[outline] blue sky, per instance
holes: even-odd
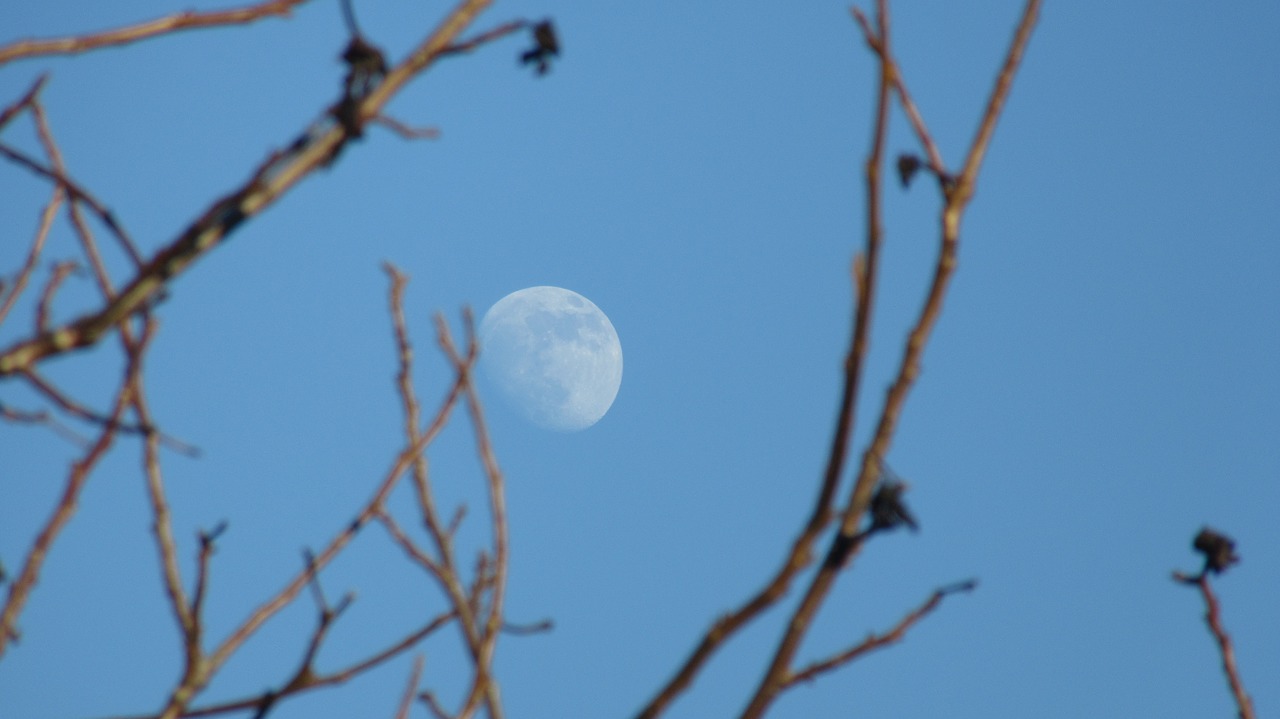
[[[862,163],[869,141],[875,65],[843,3],[498,2],[476,29],[519,17],[555,19],[565,53],[544,79],[516,65],[523,35],[440,64],[391,104],[397,119],[442,130],[439,140],[410,143],[376,129],[182,278],[158,313],[162,326],[149,363],[152,408],[167,431],[202,448],[201,459],[167,455],[165,468],[184,558],[194,555],[194,532],[230,520],[214,562],[208,624],[219,638],[352,516],[401,447],[383,260],[411,275],[407,298],[421,397],[441,397],[450,378],[432,343],[432,313],[485,308],[514,290],[545,283],[576,290],[605,310],[621,337],[627,368],[615,406],[598,425],[575,435],[542,431],[490,401],[493,441],[508,479],[513,552],[508,617],[517,623],[554,618],[554,633],[501,641],[498,671],[510,717],[629,717],[669,675],[713,619],[760,587],[807,516],[830,436],[852,308],[849,263],[862,242]],[[800,656],[812,659],[889,626],[938,586],[976,576],[978,592],[951,598],[897,646],[782,697],[770,717],[1224,716],[1234,712],[1196,593],[1170,583],[1170,570],[1196,568],[1189,541],[1205,522],[1237,538],[1244,561],[1217,582],[1246,686],[1262,716],[1278,712],[1280,552],[1279,220],[1279,7],[1269,3],[1130,5],[1050,2],[1045,9],[964,223],[957,276],[888,460],[913,486],[908,498],[923,531],[877,537],[831,596]],[[8,104],[46,70],[48,115],[72,175],[111,206],[141,245],[157,249],[307,125],[337,94],[345,34],[335,3],[315,2],[285,21],[187,34],[73,58],[22,61],[0,68],[0,103]],[[138,714],[158,707],[176,673],[179,642],[163,602],[135,443],[124,441],[93,479],[23,618],[24,641],[0,662],[0,696],[9,714],[33,718]],[[893,37],[910,89],[953,168],[971,137],[1021,4],[997,1],[895,7]],[[926,184],[887,192],[885,261],[856,439],[864,442],[933,267],[937,198]],[[432,587],[375,531],[323,576],[327,592],[359,591],[320,659],[329,668],[363,655],[438,610]],[[14,572],[77,450],[42,428],[0,427],[0,559]],[[734,716],[743,707],[778,637],[790,600],[727,646],[668,717]],[[212,701],[278,686],[294,669],[315,618],[305,601],[251,642],[206,694]],[[134,1],[15,3],[0,11],[0,41],[100,29],[188,7]],[[283,704],[272,717],[391,716],[409,669],[408,656],[347,686]],[[0,273],[17,269],[48,188],[19,168],[0,165]],[[429,451],[442,505],[468,503],[478,533],[483,496],[469,433],[458,422]],[[430,31],[442,7],[398,0],[356,6],[365,35],[397,59]],[[83,400],[103,407],[119,370],[110,352],[50,362],[47,373]],[[454,699],[456,649],[447,635],[427,642],[425,684]],[[89,282],[78,280],[58,300],[55,317],[68,320],[90,306]],[[73,256],[73,236],[64,221],[52,237],[49,258]],[[916,150],[901,114],[894,116],[890,150]],[[0,384],[3,402],[34,408],[31,394],[12,382]],[[20,308],[0,332],[5,347],[30,327]],[[30,126],[18,125],[0,140],[33,149]]]

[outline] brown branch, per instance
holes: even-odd
[[[308,0],[270,0],[259,4],[219,11],[205,12],[187,11],[124,27],[80,36],[52,39],[23,39],[0,48],[0,65],[16,60],[42,56],[76,54],[104,47],[123,45],[178,31],[238,24],[246,24],[270,16],[288,16],[294,6],[301,4]]]
[[[50,307],[54,296],[65,279],[79,269],[75,262],[65,261],[54,264],[51,270],[51,275],[42,292],[36,308],[34,319],[37,333],[45,331],[49,324]]]
[[[47,411],[43,410],[33,411],[26,411],[0,404],[0,416],[4,419],[15,423],[44,425],[60,436],[75,444],[84,448],[88,447],[89,443],[88,439],[80,435],[59,421]]]
[[[430,484],[426,458],[420,455],[414,463],[411,476],[416,495],[421,521],[433,541],[438,559],[431,558],[416,546],[390,516],[384,513],[379,518],[392,537],[415,562],[424,567],[438,584],[457,613],[464,641],[476,671],[472,687],[484,686],[486,671],[482,671],[484,652],[484,633],[480,625],[474,596],[468,594],[458,573],[451,530],[441,527]],[[397,387],[402,403],[405,420],[404,430],[408,441],[412,442],[419,436],[420,412],[412,381],[412,348],[405,324],[403,309],[403,292],[409,278],[387,262],[383,267],[390,279],[389,303],[398,358]],[[454,365],[457,378],[428,433],[434,432],[444,425],[448,412],[465,393],[470,364]],[[502,714],[495,689],[491,695],[487,690],[485,697],[491,716]],[[467,361],[474,364],[474,356]],[[447,325],[443,330],[447,338]]]
[[[64,188],[73,201],[85,204],[93,211],[118,240],[136,266],[142,266],[142,259],[129,235],[120,224],[112,212],[87,190],[69,177],[59,166],[62,163],[54,145],[51,155],[54,161],[54,167],[46,167],[20,151],[0,143],[0,154],[35,173],[52,181],[57,185]],[[41,132],[43,136],[51,142],[51,136],[47,136],[47,132]],[[33,104],[33,109],[38,108],[39,104]],[[42,121],[39,126],[45,126]]]
[[[812,545],[831,519],[832,504],[846,460],[855,421],[855,412],[870,332],[871,318],[882,233],[879,196],[879,181],[887,123],[888,93],[886,85],[882,82],[875,117],[871,155],[866,167],[868,175],[868,221],[866,254],[855,262],[853,274],[857,296],[850,348],[844,364],[844,380],[839,410],[823,477],[811,515],[800,535],[793,543],[783,563],[764,587],[736,610],[720,617],[704,635],[688,659],[637,715],[637,719],[652,719],[660,715],[672,701],[687,689],[703,666],[725,641],[753,619],[785,596],[794,577],[812,561]]]
[[[279,690],[272,690],[259,694],[188,710],[177,716],[184,717],[207,717],[262,708],[266,704],[275,702],[283,698],[330,686],[342,684],[355,677],[379,666],[408,650],[455,618],[454,614],[450,612],[438,615],[423,626],[381,650],[340,670],[325,674],[312,674],[303,681],[298,681],[296,675]],[[147,714],[114,718],[119,719],[158,719],[159,714]]]
[[[305,570],[296,575],[280,590],[258,607],[215,649],[188,668],[167,702],[165,710],[157,715],[163,719],[171,719],[188,714],[187,708],[190,702],[206,685],[216,671],[267,621],[292,602],[311,581],[313,574],[321,570],[349,544],[365,525],[385,514],[385,503],[392,490],[442,428],[467,383],[475,357],[473,351],[457,369],[455,384],[428,430],[408,441],[368,501],[349,525],[341,531],[317,554]],[[477,655],[485,657],[483,643],[478,643]],[[495,687],[491,690],[496,694],[496,686],[486,681],[483,685]],[[500,715],[490,712],[494,719],[500,719]]]
[[[419,694],[418,698],[428,709],[436,719],[454,719],[441,705],[432,693],[427,690]]]
[[[422,655],[415,657],[409,680],[406,685],[406,690],[402,697],[401,702],[395,715],[395,719],[408,719],[413,700],[416,693],[417,686],[420,681],[424,662]]]
[[[448,55],[463,54],[525,28],[530,27],[531,23],[526,20],[513,20],[473,37],[448,46],[441,52],[441,56]]]
[[[29,368],[44,358],[93,345],[122,320],[147,308],[161,293],[169,282],[226,240],[243,223],[269,207],[303,179],[319,169],[329,165],[365,120],[380,115],[387,104],[412,78],[429,68],[492,0],[461,0],[437,27],[406,59],[388,72],[381,82],[360,97],[350,97],[345,86],[342,97],[282,152],[276,152],[259,166],[242,186],[215,202],[207,211],[170,244],[155,254],[115,297],[98,310],[89,313],[61,327],[21,341],[0,352],[0,377]],[[349,117],[350,122],[336,122],[339,117]]]
[[[23,96],[0,111],[0,129],[4,128],[8,123],[22,111],[28,108],[35,100],[48,80],[48,74],[43,72],[33,83],[31,87]]]
[[[37,580],[45,559],[54,541],[75,513],[79,497],[93,470],[106,454],[118,435],[113,428],[107,426],[99,434],[97,439],[85,454],[72,465],[61,495],[52,513],[39,532],[32,547],[28,552],[16,579],[10,584],[7,598],[0,613],[0,658],[2,658],[10,640],[18,637],[17,620]],[[128,355],[124,376],[109,415],[117,423],[130,405],[133,391],[141,369],[142,358],[151,339],[151,325],[145,329],[141,340]]]
[[[817,661],[791,674],[782,682],[781,689],[785,690],[799,683],[811,681],[823,674],[843,666],[864,655],[873,651],[901,641],[908,630],[937,608],[946,595],[961,592],[970,592],[978,586],[975,579],[936,589],[927,601],[905,616],[890,630],[882,634],[871,634],[859,644],[825,659]]]
[[[111,428],[121,433],[141,435],[156,440],[185,455],[194,457],[199,455],[199,449],[189,444],[161,432],[147,419],[138,423],[114,422],[108,416],[90,409],[67,396],[35,370],[30,370],[21,374],[35,389],[63,411],[84,421]],[[138,408],[135,402],[135,411],[149,416],[145,409]]]
[[[442,315],[436,315],[437,335],[440,346],[453,365],[462,385],[472,423],[476,447],[487,480],[492,530],[493,561],[491,577],[488,581],[488,613],[480,632],[479,650],[473,656],[475,671],[472,689],[458,717],[462,719],[470,716],[483,697],[491,719],[502,719],[502,712],[498,685],[491,673],[496,645],[502,626],[509,551],[504,479],[492,447],[481,403],[472,380],[472,373],[480,351],[470,310],[464,310],[467,350],[465,355],[459,354]],[[485,572],[477,570],[477,584]]]
[[[942,182],[945,201],[941,219],[940,248],[933,278],[920,315],[910,331],[896,377],[889,388],[875,433],[862,458],[862,465],[841,518],[839,531],[833,538],[823,565],[815,575],[789,622],[768,669],[743,713],[742,719],[758,719],[773,702],[790,672],[790,667],[800,643],[830,591],[839,572],[846,568],[862,545],[858,527],[869,505],[880,473],[880,460],[886,456],[905,400],[920,371],[920,360],[939,315],[954,268],[962,213],[972,195],[980,163],[1009,90],[1038,13],[1040,0],[1028,0],[983,118],[963,171],[954,183]],[[890,63],[887,0],[877,0],[878,29],[876,37],[881,61],[880,99],[876,112],[883,112],[889,89],[894,86],[894,70]],[[867,185],[877,185],[882,171],[874,152],[867,166]],[[869,191],[869,216],[879,213],[878,196]],[[872,218],[870,232],[876,232],[876,221]],[[873,280],[868,270],[867,284]]]
[[[162,582],[187,652],[199,652],[199,615],[188,601],[182,582],[173,532],[171,515],[165,493],[159,458],[159,433],[147,430],[143,444],[143,468],[152,514],[152,531],[160,561]],[[132,405],[136,415],[143,426],[151,427],[151,415],[140,381],[135,388]],[[33,371],[28,377],[35,376]]]
[[[873,30],[864,13],[858,7],[851,7],[851,12],[862,30],[867,45],[882,61],[882,72],[888,72],[892,86],[895,91],[912,127],[925,150],[929,166],[936,176],[945,181],[949,176],[935,142],[907,89],[899,66],[889,51],[888,42],[882,42],[879,33]]]
[[[13,286],[0,304],[0,324],[2,324],[28,283],[41,255],[54,219],[65,197],[65,190],[60,186],[56,186],[50,199],[41,211],[36,233],[26,259],[13,282]],[[43,331],[44,327],[37,321],[37,332]]]
[[[1235,658],[1233,644],[1221,621],[1220,605],[1209,583],[1209,573],[1207,569],[1194,576],[1189,576],[1179,572],[1174,572],[1173,581],[1198,587],[1206,606],[1205,620],[1219,648],[1224,673],[1237,706],[1239,719],[1255,719],[1256,715],[1251,699],[1243,685]]]
[[[1028,0],[1014,35],[1011,45],[987,103],[986,109],[959,176],[953,193],[955,197],[948,197],[948,204],[954,206],[955,226],[954,234],[958,235],[959,215],[971,198],[982,161],[989,146],[996,126],[1012,88],[1012,82],[1017,72],[1037,21],[1042,0]]]
[[[416,128],[405,124],[387,115],[379,115],[372,118],[370,122],[384,125],[402,138],[407,140],[430,139],[438,139],[440,132],[437,127],[428,127]]]

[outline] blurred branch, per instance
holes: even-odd
[[[933,278],[920,315],[910,331],[897,374],[888,391],[873,438],[863,453],[860,471],[841,516],[839,530],[830,543],[824,563],[814,575],[800,603],[793,612],[769,666],[742,715],[743,719],[758,719],[773,702],[791,672],[790,667],[801,642],[833,586],[837,575],[847,567],[864,542],[858,528],[871,503],[881,472],[880,462],[886,455],[909,390],[920,373],[920,360],[937,319],[954,269],[961,215],[972,195],[977,172],[1036,19],[1041,0],[1028,0],[963,171],[954,183],[943,181],[942,189],[945,201],[941,219],[940,247]],[[869,259],[880,238],[880,187],[882,183],[884,134],[889,90],[902,84],[891,56],[887,0],[877,0],[877,29],[867,40],[879,56],[881,69],[872,149],[865,169],[868,192],[868,260],[865,272],[855,273],[861,287],[874,288],[875,266]],[[915,128],[923,134],[926,147],[932,144],[922,123]],[[899,97],[909,97],[904,88]]]
[[[113,213],[85,189],[62,172],[60,168],[45,167],[35,160],[15,149],[0,143],[0,154],[35,173],[49,179],[65,190],[73,201],[85,203],[91,209],[119,240],[136,264],[141,266],[141,258],[127,233],[115,218]]]
[[[471,691],[463,707],[457,714],[458,719],[469,718],[483,697],[491,719],[501,719],[502,713],[497,681],[492,674],[493,661],[498,639],[504,624],[503,615],[509,551],[504,479],[492,447],[481,403],[472,380],[472,373],[479,354],[479,345],[475,335],[473,319],[469,310],[464,310],[463,316],[466,335],[466,354],[462,354],[457,350],[443,316],[437,313],[436,320],[438,343],[453,366],[462,386],[472,426],[478,455],[487,481],[491,523],[493,560],[491,566],[482,552],[474,584],[476,599],[487,592],[487,612],[482,623],[475,617],[476,624],[472,631],[478,641],[473,644],[469,640],[475,672]],[[473,602],[479,615],[480,602]]]
[[[886,0],[879,0],[876,31],[859,10],[853,10],[870,46],[880,58],[880,74],[871,149],[865,166],[867,195],[866,251],[854,260],[853,275],[857,296],[853,333],[846,362],[841,403],[827,465],[812,515],[779,569],[765,587],[734,612],[724,615],[706,632],[690,657],[639,713],[637,719],[657,718],[678,695],[686,690],[703,665],[725,640],[785,595],[794,576],[811,562],[812,544],[830,520],[833,499],[845,463],[869,337],[882,239],[882,175],[891,91],[896,90],[939,178],[947,178],[938,151],[906,89],[890,52],[888,9]],[[953,265],[958,229],[958,211],[951,232],[943,231],[943,245],[933,283],[921,317],[910,336],[897,381],[891,390],[874,443],[866,450],[852,497],[842,513],[841,532],[832,542],[824,562],[792,620],[768,672],[744,716],[758,716],[772,700],[787,675],[792,657],[835,577],[866,539],[856,529],[870,502],[879,474],[878,458],[884,457],[906,392],[919,370],[919,358],[938,313]],[[1039,2],[1030,0],[1014,44],[1001,76],[1010,78],[1026,42]],[[1002,94],[994,112],[998,112],[1010,84],[1007,79],[997,87]],[[979,135],[984,147],[991,134]],[[970,186],[976,177],[976,170],[968,178]],[[967,195],[955,204],[961,209]],[[995,124],[985,118],[982,127]]]
[[[48,80],[48,74],[44,73],[38,76],[26,93],[15,101],[0,111],[0,131],[4,128],[11,120],[23,111],[29,109],[30,105],[36,100]]]
[[[222,243],[247,220],[264,211],[308,175],[331,164],[348,142],[358,137],[364,122],[380,115],[387,104],[411,79],[431,66],[492,0],[462,0],[448,13],[443,21],[405,60],[387,72],[361,75],[354,64],[340,98],[284,150],[272,153],[239,188],[217,201],[176,239],[156,253],[121,290],[101,308],[62,326],[19,342],[0,352],[0,377],[25,370],[47,357],[91,346],[123,320],[146,308],[159,297],[167,283]],[[357,61],[348,49],[348,60],[363,63],[366,53]]]
[[[1221,621],[1220,604],[1212,589],[1209,580],[1210,574],[1219,574],[1229,566],[1239,561],[1235,553],[1235,543],[1224,535],[1205,527],[1196,537],[1193,545],[1195,549],[1205,555],[1205,564],[1197,575],[1189,575],[1176,570],[1172,575],[1175,582],[1198,587],[1206,606],[1205,620],[1219,648],[1224,672],[1237,707],[1239,719],[1256,719],[1253,703],[1243,685],[1236,661],[1232,642]]]
[[[9,586],[8,596],[0,612],[0,659],[4,656],[8,643],[19,636],[17,625],[19,616],[36,582],[51,545],[74,514],[81,493],[93,470],[111,447],[117,435],[113,425],[119,423],[130,404],[141,369],[142,359],[153,335],[155,324],[147,323],[140,341],[128,352],[124,376],[108,416],[110,420],[84,455],[72,465],[61,495],[51,515],[37,535],[33,545],[27,554],[16,578]]]
[[[308,0],[271,0],[266,2],[239,8],[208,12],[185,11],[137,24],[100,32],[58,39],[25,39],[0,47],[0,65],[15,60],[43,56],[76,54],[104,47],[123,45],[184,30],[250,23],[271,16],[288,16],[293,8]]]
[[[36,331],[40,332],[45,331],[49,324],[50,309],[53,299],[63,282],[72,274],[79,270],[78,264],[71,261],[64,261],[53,264],[50,271],[50,277],[41,293],[34,316]],[[23,373],[29,377],[30,373]]]
[[[1256,715],[1250,698],[1243,685],[1236,662],[1232,642],[1221,621],[1220,605],[1210,585],[1207,573],[1201,573],[1193,582],[1199,589],[1206,605],[1205,620],[1218,645],[1227,681],[1237,706],[1239,719],[1255,719]]]
[[[424,663],[423,657],[419,655],[415,657],[409,680],[406,685],[406,689],[396,713],[395,719],[409,719],[409,714],[416,691],[418,685],[420,681]]]
[[[485,652],[486,636],[478,614],[478,605],[466,590],[457,568],[452,531],[441,524],[430,483],[427,460],[420,454],[413,463],[411,476],[422,524],[434,544],[436,557],[432,558],[414,544],[390,515],[383,513],[377,517],[398,545],[437,582],[457,614],[464,641],[474,668],[471,692],[459,717],[473,711],[481,690],[491,718],[500,719],[502,711],[496,684],[490,683],[491,653]],[[413,442],[420,436],[419,403],[413,390],[412,373],[413,352],[405,324],[403,309],[403,294],[408,278],[389,262],[383,266],[390,279],[389,302],[398,357],[397,386],[404,414],[404,430],[408,441]],[[446,397],[445,408],[452,408],[468,391],[470,369],[476,359],[474,353],[460,363],[449,336],[447,325],[438,320],[437,335],[448,359],[453,363],[457,380]],[[442,411],[427,432],[434,433],[442,425],[445,415]],[[482,588],[481,575],[477,571],[475,587]]]
[[[888,84],[892,86],[906,115],[925,151],[930,168],[938,178],[947,178],[948,175],[936,144],[926,126],[921,115],[905,85],[900,68],[890,52],[885,28],[874,30],[863,12],[857,7],[852,6],[850,10],[863,32],[865,41],[873,52],[881,59],[882,79],[887,72]]]
[[[45,410],[31,411],[20,410],[0,403],[0,417],[13,423],[43,425],[65,439],[81,447],[87,448],[90,441],[60,422],[49,412]]]
[[[259,694],[188,710],[174,716],[185,717],[202,717],[254,710],[261,712],[274,706],[276,702],[287,697],[330,686],[342,684],[359,675],[383,664],[408,650],[453,620],[456,616],[450,612],[438,615],[423,626],[377,652],[340,670],[325,674],[316,673],[309,665],[304,665],[304,671],[297,673],[280,689],[267,691]],[[118,719],[158,719],[159,713],[113,718]]]
[[[872,634],[857,645],[830,657],[813,663],[789,675],[782,683],[781,689],[786,690],[799,683],[812,681],[820,675],[838,668],[866,654],[902,640],[908,630],[939,606],[943,598],[950,594],[973,591],[977,585],[977,580],[970,580],[936,589],[927,601],[905,616],[889,631],[881,635]]]

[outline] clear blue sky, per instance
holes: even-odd
[[[875,66],[842,2],[541,2],[499,2],[477,29],[518,17],[556,19],[565,53],[544,79],[516,66],[523,35],[439,65],[391,105],[397,119],[440,127],[441,139],[411,144],[378,129],[183,277],[164,306],[149,369],[153,409],[167,431],[202,448],[201,459],[166,456],[166,474],[185,561],[196,530],[230,520],[216,556],[208,608],[211,637],[218,638],[298,567],[300,548],[321,546],[365,499],[401,445],[383,259],[412,276],[407,298],[422,397],[438,398],[450,379],[433,346],[431,314],[486,307],[523,286],[556,284],[586,295],[609,315],[623,342],[626,370],[615,407],[597,426],[575,435],[543,432],[491,402],[493,440],[509,482],[513,548],[509,619],[555,619],[554,633],[501,641],[498,671],[510,717],[628,717],[672,671],[714,617],[760,587],[807,515],[830,435],[852,308],[848,264],[862,241],[861,165],[868,144]],[[1172,568],[1195,569],[1190,538],[1206,522],[1237,538],[1244,561],[1217,583],[1245,682],[1262,716],[1280,714],[1280,521],[1280,219],[1280,140],[1280,5],[1266,2],[1139,4],[1048,2],[964,224],[959,271],[890,456],[923,530],[875,539],[832,595],[800,657],[812,658],[889,626],[937,586],[977,576],[977,593],[953,597],[897,646],[781,698],[770,717],[1228,716],[1234,712],[1196,593],[1169,582]],[[0,103],[10,103],[46,70],[49,118],[72,174],[106,201],[145,248],[158,248],[301,130],[337,95],[345,34],[335,2],[313,2],[286,21],[178,36],[74,58],[17,62],[0,69]],[[157,708],[178,671],[180,646],[159,585],[136,445],[124,441],[93,479],[22,618],[24,641],[0,663],[0,715],[35,719],[138,713]],[[893,38],[910,87],[952,167],[969,141],[1021,3],[897,3]],[[374,530],[323,577],[328,593],[360,592],[319,662],[331,668],[380,646],[436,609],[434,589]],[[932,267],[937,199],[926,185],[887,193],[887,253],[857,440],[865,438]],[[77,450],[43,429],[0,426],[0,558],[14,572]],[[669,717],[733,717],[759,678],[790,601],[725,648]],[[190,3],[48,1],[0,9],[0,41],[100,29],[189,7]],[[306,600],[246,647],[205,696],[225,698],[276,686],[292,672],[315,617]],[[408,657],[348,685],[283,704],[272,718],[391,716],[409,669]],[[18,167],[0,165],[0,272],[17,269],[48,188]],[[397,0],[356,3],[365,34],[397,59],[432,28],[443,5]],[[484,502],[468,433],[459,423],[430,452],[442,504],[469,503],[476,531]],[[84,400],[102,405],[119,373],[112,360],[83,355],[49,364],[48,373]],[[452,636],[428,642],[424,683],[455,699]],[[57,302],[56,317],[67,320],[89,306],[83,279]],[[25,335],[29,316],[19,312],[0,331],[0,346]],[[33,408],[33,397],[13,382],[0,384],[2,401]],[[50,258],[75,254],[65,222],[51,239]],[[891,150],[916,150],[901,116],[894,117]],[[25,124],[0,139],[33,149]]]

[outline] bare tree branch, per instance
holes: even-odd
[[[901,641],[908,630],[938,607],[945,596],[960,592],[970,592],[978,586],[975,579],[936,589],[927,601],[905,616],[888,632],[881,634],[871,634],[859,644],[825,659],[817,661],[791,674],[783,681],[781,689],[786,690],[799,683],[812,681],[819,676],[851,662],[870,652]]]
[[[972,195],[980,163],[1036,19],[1041,0],[1028,0],[969,156],[969,160],[955,183],[942,183],[945,201],[941,219],[940,248],[933,278],[923,308],[909,335],[898,372],[888,391],[873,438],[863,454],[861,468],[841,517],[839,530],[831,542],[824,563],[815,574],[785,631],[767,671],[742,715],[743,719],[758,719],[773,702],[790,672],[791,664],[802,640],[839,574],[864,543],[858,527],[871,502],[880,473],[880,462],[887,454],[905,400],[920,371],[920,360],[938,316],[955,267],[961,215]],[[887,0],[877,0],[878,28],[873,46],[880,55],[881,74],[877,107],[876,134],[882,133],[888,93],[897,78],[891,60]],[[884,159],[876,153],[877,141],[873,140],[873,151],[866,167],[869,204],[868,256],[878,235],[879,189]],[[863,283],[872,286],[874,266],[869,267]]]
[[[10,584],[7,598],[0,613],[0,658],[4,655],[8,643],[19,636],[17,625],[18,618],[37,580],[45,559],[53,543],[75,512],[80,495],[92,472],[113,444],[117,433],[109,426],[102,429],[97,439],[85,454],[72,465],[61,495],[51,515],[38,534],[15,580]],[[143,355],[152,336],[153,325],[148,324],[141,340],[129,354],[124,376],[109,415],[117,423],[130,405],[133,390],[141,369]]]
[[[308,0],[271,0],[265,2],[240,8],[202,13],[193,11],[187,11],[124,27],[92,34],[54,39],[24,39],[0,48],[0,65],[14,60],[53,55],[76,54],[104,47],[123,45],[183,30],[249,23],[271,16],[288,16],[293,8]]]
[[[343,96],[283,151],[278,151],[261,164],[241,187],[217,201],[175,240],[154,255],[114,298],[99,309],[61,327],[24,340],[0,352],[0,378],[28,368],[46,357],[90,346],[126,318],[148,307],[160,294],[167,283],[226,240],[244,222],[262,212],[310,174],[332,162],[368,118],[379,116],[387,104],[411,79],[431,66],[492,0],[461,0],[446,16],[442,23],[402,62],[390,70],[380,82],[352,97],[352,87],[344,87]]]

